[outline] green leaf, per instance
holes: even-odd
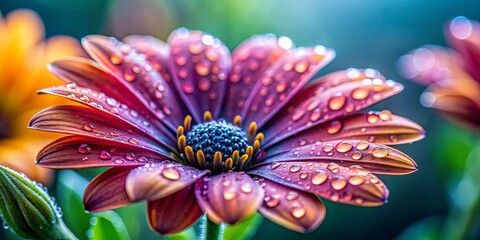
[[[87,232],[87,238],[94,240],[107,240],[116,239],[129,240],[130,238],[129,234],[123,221],[118,214],[112,211],[108,211],[106,212],[98,213],[90,219],[90,223],[91,227]]]
[[[435,240],[440,237],[439,233],[443,222],[443,218],[439,216],[432,217],[426,218],[410,226],[406,229],[398,236],[397,235],[396,240]]]
[[[256,232],[258,228],[263,221],[263,217],[259,214],[255,213],[243,222],[236,225],[230,225],[226,227],[224,234],[224,239],[227,240],[233,239],[238,240],[244,240],[252,238]]]
[[[83,203],[82,198],[83,192],[86,187],[88,183],[84,178],[77,173],[70,170],[61,171],[58,175],[58,179],[57,192],[59,193],[58,200],[61,205],[65,207],[63,208],[64,214],[64,219],[66,223],[70,228],[75,235],[81,239],[87,239],[86,233],[90,226],[89,221],[93,214],[88,213],[84,211]]]
[[[162,239],[169,240],[184,240],[197,239],[196,233],[193,227],[190,228],[180,233],[179,233],[171,235],[167,235]]]
[[[1,165],[0,166],[0,211],[4,224],[8,225],[9,229],[17,235],[24,238],[43,239],[77,239],[65,225],[62,219],[62,211],[57,205],[52,197],[47,193],[47,189],[34,181],[31,180],[24,175]]]

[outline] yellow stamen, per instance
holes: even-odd
[[[205,156],[202,150],[198,150],[196,154],[197,158],[197,160],[199,164],[202,168],[205,168],[206,161]]]
[[[240,158],[239,162],[237,164],[238,167],[241,168],[242,168],[245,163],[249,158],[250,157],[246,154],[243,154]]]
[[[250,123],[248,131],[248,138],[249,142],[252,141],[252,140],[255,135],[257,130],[257,126],[256,121],[255,123],[254,121]]]
[[[241,116],[238,115],[234,117],[233,124],[240,127],[241,123]]]
[[[260,141],[259,140],[255,140],[253,146],[253,153],[256,153],[260,147]]]
[[[194,152],[192,147],[190,146],[186,146],[185,149],[185,154],[187,159],[190,163],[190,164],[195,166]]]
[[[213,164],[213,168],[217,170],[221,169],[222,165],[222,155],[219,151],[215,152]]]
[[[177,144],[178,144],[178,148],[181,150],[185,148],[186,144],[186,137],[184,135],[180,135],[182,136],[178,137]]]
[[[184,128],[181,126],[180,125],[177,129],[177,139],[184,134]]]
[[[233,161],[232,158],[227,158],[225,161],[225,170],[227,170],[227,171],[232,169],[233,165]]]
[[[254,150],[252,146],[248,146],[246,149],[246,151],[245,151],[249,158],[251,158],[253,155],[253,150]]]
[[[204,114],[204,122],[208,122],[212,120],[213,116],[212,118],[212,115],[210,111],[205,111]]]
[[[239,152],[240,151],[236,150],[232,153],[232,158],[234,165],[236,165],[239,158]]]
[[[191,124],[192,118],[190,115],[187,115],[184,119],[184,125],[185,131],[188,131],[186,132],[190,131]]]
[[[262,133],[258,133],[255,138],[255,140],[258,140],[261,144],[263,142],[264,138],[264,134]]]

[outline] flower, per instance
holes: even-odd
[[[41,147],[53,139],[51,135],[44,133],[36,132],[26,129],[29,119],[33,113],[47,106],[58,103],[58,99],[42,98],[34,97],[37,90],[54,84],[58,80],[46,70],[45,64],[66,56],[80,53],[80,48],[78,42],[70,37],[56,36],[44,41],[44,30],[42,22],[36,14],[29,10],[16,10],[8,14],[5,19],[0,16],[0,65],[0,164],[7,166],[19,171],[23,172],[33,179],[46,184],[50,178],[50,171],[34,165],[32,160]]]
[[[377,71],[352,69],[333,73],[306,83],[316,72],[334,58],[334,52],[322,46],[296,49],[289,38],[270,35],[255,36],[242,43],[231,55],[219,39],[204,33],[180,28],[172,33],[167,44],[150,36],[129,36],[122,41],[102,36],[88,36],[81,42],[93,60],[79,58],[55,61],[49,69],[68,84],[39,92],[62,96],[85,106],[53,106],[38,113],[31,119],[30,128],[74,134],[51,143],[39,153],[37,164],[50,168],[112,167],[91,181],[84,193],[84,208],[93,212],[117,208],[146,199],[150,227],[163,234],[178,232],[192,225],[204,212],[214,222],[236,224],[258,210],[264,216],[290,229],[305,232],[318,228],[325,216],[325,207],[317,196],[341,203],[363,206],[377,206],[386,203],[388,189],[374,174],[402,175],[417,171],[417,166],[411,158],[388,145],[401,144],[421,139],[425,132],[419,125],[385,110],[380,112],[354,113],[401,91],[403,86],[381,76]]]
[[[468,20],[467,18],[461,16],[453,19],[448,25],[445,30],[447,38],[451,45],[452,49],[438,46],[424,46],[410,52],[401,58],[400,62],[401,70],[405,76],[423,85],[429,85],[425,92],[421,95],[421,101],[424,106],[436,109],[449,118],[465,123],[476,128],[480,128],[480,23]]]

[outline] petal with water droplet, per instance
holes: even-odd
[[[226,120],[232,120],[235,116],[240,114],[244,104],[262,73],[272,64],[288,51],[280,46],[278,38],[271,34],[254,36],[241,43],[235,50],[232,55],[232,71],[229,77],[229,83],[226,95],[226,101],[223,107]]]
[[[154,68],[150,62],[146,59],[145,55],[139,53],[129,45],[113,38],[109,38],[102,36],[88,36],[82,39],[82,44],[91,57],[96,60],[99,64],[103,66],[131,90],[136,92],[141,98],[142,102],[146,107],[152,113],[173,129],[175,130],[179,122],[183,120],[184,114],[181,103],[177,99],[174,91],[162,77]],[[121,64],[112,63],[111,56],[116,54],[124,59]],[[163,91],[160,98],[155,94],[155,90],[160,87]]]
[[[151,201],[161,199],[186,187],[193,184],[197,180],[209,172],[208,170],[201,170],[174,162],[166,161],[157,163],[147,164],[133,169],[129,174],[126,180],[126,188],[128,195],[133,201],[137,201],[145,199]]]
[[[296,190],[266,179],[262,179],[261,181],[257,180],[261,186],[264,186],[265,196],[263,205],[259,208],[259,212],[268,219],[290,229],[301,232],[309,232],[315,230],[323,221],[325,217],[326,211],[325,207],[321,201],[315,196],[309,193],[303,192],[299,192]],[[296,195],[295,199],[287,197],[294,191]],[[279,202],[277,204],[273,204],[274,200]]]
[[[270,163],[293,161],[306,161],[328,163],[333,162],[346,167],[354,165],[359,165],[367,170],[377,174],[394,175],[404,175],[417,171],[417,164],[407,155],[393,148],[379,144],[358,140],[336,140],[323,142],[319,144],[315,143],[280,152],[275,155],[271,155],[258,165]],[[344,145],[350,146],[346,149]],[[347,149],[349,151],[343,151]]]
[[[170,69],[172,70],[173,80],[179,94],[186,104],[196,122],[201,122],[204,112],[209,111],[213,114],[213,118],[217,118],[220,112],[226,89],[228,76],[231,66],[231,58],[228,48],[218,39],[208,34],[197,31],[189,31],[185,29],[179,29],[171,33],[168,41],[170,48]]]
[[[332,60],[335,55],[334,51],[320,46],[313,48],[298,48],[291,51],[284,55],[267,69],[260,77],[245,103],[241,114],[244,118],[246,123],[256,121],[260,127],[264,124],[294,97],[297,92],[302,88],[313,75]],[[317,51],[320,47],[324,51]]]
[[[33,129],[46,131],[80,135],[102,140],[103,139],[129,144],[136,146],[141,146],[147,148],[160,154],[166,156],[170,155],[169,146],[162,145],[162,143],[152,138],[135,128],[130,127],[128,123],[121,121],[114,117],[108,114],[104,114],[94,109],[81,106],[75,106],[62,105],[47,108],[38,113],[30,119],[29,127]],[[90,124],[91,130],[84,130],[84,124]],[[135,138],[135,143],[130,140]],[[116,135],[112,136],[113,131]]]
[[[265,146],[271,145],[297,133],[314,127],[327,121],[351,114],[370,106],[382,100],[398,93],[403,89],[403,86],[390,80],[385,81],[379,78],[373,79],[365,79],[359,82],[356,81],[343,83],[332,88],[324,89],[316,93],[316,95],[301,102],[293,101],[278,114],[279,117],[272,121],[265,130]],[[370,92],[368,96],[360,100],[354,98],[352,95],[359,87]],[[295,117],[297,112],[305,112],[299,117]]]
[[[384,204],[388,197],[388,191],[385,185],[378,178],[368,171],[358,166],[344,167],[334,163],[314,162],[286,162],[282,164],[286,167],[273,169],[267,165],[259,167],[249,171],[249,173],[266,178],[277,183],[299,190],[315,194],[332,201],[361,206],[378,206]],[[291,165],[297,165],[301,167],[301,171],[294,173],[287,170]],[[355,179],[351,182],[350,177],[360,177],[365,180],[361,182]],[[308,173],[308,178],[302,179],[300,176],[302,172]]]
[[[122,167],[120,168],[112,168],[105,171],[96,177],[90,182],[85,190],[83,198],[84,205],[86,210],[92,212],[97,212],[119,208],[134,203],[128,197],[125,186],[125,181],[128,174],[132,168],[130,167]]]
[[[147,206],[148,220],[150,228],[162,234],[171,234],[180,232],[186,229],[195,223],[203,214],[203,212],[196,201],[193,184],[181,190],[159,200],[153,201],[148,201]]]
[[[247,218],[257,210],[261,205],[263,201],[264,193],[263,189],[246,174],[242,172],[232,172],[209,177],[205,177],[198,181],[195,186],[195,195],[200,206],[207,214],[210,219],[218,224],[224,222],[228,224],[236,224]],[[248,188],[244,187],[248,185]]]
[[[148,159],[148,161],[156,162],[161,160],[170,159],[168,156],[164,156],[146,149],[107,140],[100,141],[96,139],[82,136],[68,136],[56,140],[43,148],[38,155],[36,164],[44,167],[57,169],[78,168],[128,166],[138,166],[143,165],[147,162],[137,160],[141,157]],[[108,153],[108,159],[102,156],[102,152]]]

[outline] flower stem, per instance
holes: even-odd
[[[207,220],[205,221],[206,227],[206,240],[222,240],[223,238],[222,229],[220,225],[221,224],[217,224],[212,221],[207,217]]]

